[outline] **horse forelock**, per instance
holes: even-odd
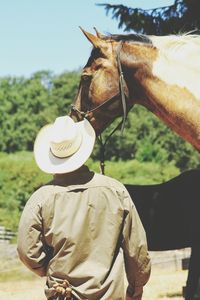
[[[155,75],[169,84],[175,84],[181,87],[185,87],[198,99],[200,99],[200,87],[199,83],[200,73],[200,35],[184,34],[186,35],[157,36],[152,36],[150,37],[154,46],[158,49],[158,57],[154,63],[153,68],[153,74]]]

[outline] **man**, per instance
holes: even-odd
[[[119,182],[109,177],[91,172],[84,164],[89,157],[93,149],[95,141],[95,133],[93,128],[87,120],[76,123],[68,116],[56,118],[55,123],[45,126],[39,133],[34,144],[34,153],[37,164],[43,171],[54,175],[52,182],[38,189],[29,199],[22,214],[19,226],[18,243],[18,249],[19,257],[25,265],[38,275],[47,277],[45,292],[47,299],[64,299],[115,300],[132,299],[137,300],[141,299],[144,285],[149,280],[150,270],[150,262],[147,250],[146,238],[144,230],[136,210],[125,187]],[[124,265],[126,271],[128,282],[127,294],[125,295]]]

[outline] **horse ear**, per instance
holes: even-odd
[[[95,26],[94,29],[96,33],[96,36],[102,39],[104,38],[104,35],[97,30]]]
[[[88,32],[87,32],[80,27],[81,30],[88,40],[92,43],[95,48],[100,48],[102,45],[102,41],[100,37],[98,36],[96,36]]]

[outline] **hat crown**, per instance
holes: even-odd
[[[51,141],[55,143],[60,143],[64,141],[69,141],[69,142],[73,141],[77,134],[77,128],[74,121],[68,116],[63,116],[56,118],[56,119],[53,125],[52,130]]]
[[[79,132],[75,122],[68,116],[61,116],[63,117],[58,117],[55,121],[52,127],[52,131],[50,143],[50,147],[52,152],[56,157],[63,158],[67,157],[73,154],[77,151],[80,146],[81,142],[81,136],[80,132]]]

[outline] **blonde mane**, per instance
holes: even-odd
[[[153,74],[166,82],[170,84],[175,84],[181,87],[185,87],[198,99],[200,99],[200,83],[199,85],[200,77],[200,36],[198,35],[184,34],[186,35],[155,36],[151,36],[150,38],[153,44],[159,51],[159,55],[153,66]]]

